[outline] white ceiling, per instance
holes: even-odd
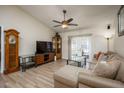
[[[83,29],[97,26],[102,25],[113,24],[114,22],[115,17],[117,17],[117,13],[120,6],[115,5],[111,6],[113,5],[98,5],[100,6],[92,5],[20,5],[22,6],[18,6],[20,7],[24,10],[29,13],[36,18],[46,25],[50,28],[54,30],[55,31],[61,32],[62,31],[69,30],[67,31],[74,30]],[[73,18],[75,19],[70,23],[76,23],[80,26],[71,26],[67,29],[64,29],[60,27],[53,27],[53,26],[58,24],[51,21],[53,20],[55,20],[62,21],[63,19],[63,14],[62,10],[65,9],[67,10],[67,13],[66,18],[68,19],[72,17]]]

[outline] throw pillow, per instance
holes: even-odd
[[[105,53],[101,53],[98,59],[98,62],[103,61],[107,61],[107,56],[105,55],[103,54]]]
[[[115,58],[116,54],[110,54],[112,55],[108,55],[108,59],[107,60],[108,62],[112,60],[114,56]]]
[[[93,73],[94,73],[99,76],[107,78],[114,79],[120,65],[120,61],[116,60],[115,60],[108,62],[104,63],[98,62],[93,71]]]
[[[96,59],[97,61],[99,57],[101,53],[102,52],[98,52],[98,54],[96,54]]]

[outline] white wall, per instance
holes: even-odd
[[[68,57],[68,36],[82,35],[85,34],[92,34],[91,38],[92,40],[91,41],[92,45],[92,49],[91,54],[93,57],[93,54],[99,51],[106,52],[107,50],[107,41],[104,37],[104,36],[108,30],[107,31],[106,27],[102,26],[104,27],[98,28],[100,27],[96,28],[98,27],[94,28],[96,27],[87,29],[82,30],[84,29],[80,30],[67,32],[61,33],[62,39],[62,58],[67,59]],[[112,39],[110,39],[110,51],[114,51],[114,46],[113,48],[114,42],[114,35]],[[111,28],[110,32],[113,34],[115,33],[115,28]]]
[[[115,52],[116,52],[120,55],[124,57],[124,35],[119,37],[118,34],[118,20],[116,18],[116,34],[114,46]]]
[[[19,51],[19,55],[34,54],[36,50],[36,42],[37,40],[44,41],[51,41],[53,36],[55,32],[51,30],[39,21],[22,10],[16,6],[0,6],[0,25],[1,25],[3,30],[7,30],[8,29],[13,28],[20,32],[20,39],[19,43],[20,41]]]
[[[115,51],[119,54],[124,57],[124,36],[120,36],[122,37],[116,37],[115,42]]]

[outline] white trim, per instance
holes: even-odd
[[[1,73],[5,72],[4,71],[4,31],[1,25]]]

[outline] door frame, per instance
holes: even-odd
[[[5,63],[4,59],[5,61],[4,54],[4,31],[2,26],[0,26],[1,32],[1,67],[0,72],[3,73],[4,71],[4,61]]]

